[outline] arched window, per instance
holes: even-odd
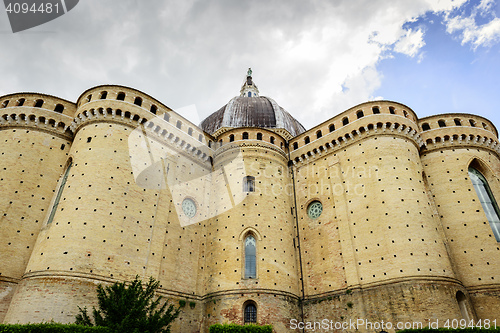
[[[233,142],[234,140],[234,134],[231,134],[229,137],[229,142]]]
[[[469,118],[469,122],[472,127],[475,127],[475,123],[474,120],[470,119]]]
[[[461,126],[461,122],[460,119],[456,118],[455,120],[454,118],[454,122],[456,126]]]
[[[408,116],[408,114],[406,110],[403,110],[404,117],[407,118]]]
[[[117,99],[117,100],[121,100],[124,101],[125,99],[125,93],[121,92],[119,94],[118,92]]]
[[[248,139],[248,132],[243,132],[242,137],[243,141],[244,140]]]
[[[444,120],[439,120],[438,123],[439,127],[446,127],[446,124]]]
[[[378,107],[374,107],[372,108],[373,114],[379,114],[380,112],[379,108]]]
[[[329,132],[333,132],[335,129],[335,125],[333,124],[332,123],[329,127]]]
[[[273,144],[275,143],[275,139],[272,135],[270,138],[270,143]]]
[[[170,118],[170,115],[168,113],[164,113],[163,117],[165,121],[169,122]]]
[[[479,171],[472,167],[469,167],[468,172],[474,188],[481,204],[484,212],[489,222],[490,226],[497,241],[500,242],[500,212],[498,206],[491,190],[486,179]]]
[[[251,176],[245,176],[243,179],[243,192],[254,192],[255,190],[255,177]]]
[[[362,112],[361,110],[357,112],[357,118],[359,119],[363,117],[364,115],[363,110]]]
[[[257,322],[257,310],[256,306],[253,302],[249,302],[245,304],[244,309],[244,324],[255,323]]]
[[[136,97],[134,101],[134,104],[140,106],[142,106],[142,98],[138,97]]]
[[[430,127],[428,123],[424,123],[423,125],[422,123],[422,130],[425,131],[430,130]]]
[[[199,134],[198,141],[201,142],[202,142],[203,138],[203,135],[201,134]]]
[[[52,222],[55,214],[62,194],[64,188],[71,168],[72,166],[72,162],[70,162],[61,180],[57,194],[53,204],[51,212],[48,219],[47,224],[53,223]]]
[[[1,108],[6,108],[9,103],[9,100],[6,100],[2,103]]]
[[[467,320],[467,323],[470,319],[467,309],[467,303],[465,295],[461,291],[457,291],[456,296],[457,302],[459,306],[462,317]]]
[[[346,117],[344,118],[343,118],[342,122],[344,126],[348,124],[349,123],[349,119]]]
[[[256,278],[256,240],[254,236],[250,234],[245,238],[244,244],[245,256],[245,278],[249,279],[252,278]]]
[[[176,126],[178,129],[181,129],[182,125],[182,123],[179,119],[179,121],[177,121]]]
[[[43,106],[44,102],[44,101],[40,99],[36,101],[34,107],[41,108]]]
[[[54,110],[56,112],[62,113],[64,110],[64,106],[61,104],[57,104]]]
[[[25,101],[25,100],[26,99],[22,98],[18,100],[17,105],[18,106],[23,106]]]
[[[316,132],[316,135],[318,139],[322,137],[322,131],[320,130]]]
[[[157,106],[153,105],[151,105],[150,110],[151,113],[156,114],[157,112]]]
[[[257,133],[257,140],[262,140],[262,133]]]
[[[100,95],[100,99],[106,99],[107,97],[107,91],[102,91]]]
[[[251,97],[251,92],[248,92],[248,97]]]
[[[298,143],[296,142],[294,143],[293,144],[293,148],[294,150],[298,149]]]
[[[394,107],[389,107],[390,114],[395,114],[395,110]]]
[[[305,144],[309,144],[310,143],[310,139],[308,136],[304,138],[304,140]]]
[[[193,130],[194,129],[190,128],[188,130],[188,135],[192,136],[193,132]]]
[[[92,98],[92,94],[89,94],[87,97],[87,102],[90,102]]]

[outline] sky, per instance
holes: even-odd
[[[258,85],[261,96],[269,96],[288,111],[306,127],[310,128],[360,103],[381,99],[391,100],[407,105],[421,117],[437,114],[461,112],[481,115],[491,120],[500,129],[500,20],[500,0],[321,0],[259,0],[247,1],[225,0],[180,0],[176,1],[142,0],[81,0],[75,8],[55,20],[22,32],[12,33],[5,9],[0,7],[0,95],[18,92],[41,92],[74,101],[87,89],[104,83],[128,86],[147,93],[196,123],[217,110],[238,94],[249,67],[253,69],[253,80]]]

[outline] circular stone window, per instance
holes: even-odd
[[[317,201],[312,201],[314,202],[310,203],[307,209],[307,213],[308,215],[311,219],[315,219],[319,217],[321,215],[323,207],[322,206],[321,202]]]
[[[195,216],[196,212],[196,206],[195,202],[191,199],[189,198],[185,198],[182,203],[182,209],[185,215],[189,218],[191,218]]]

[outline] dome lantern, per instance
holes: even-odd
[[[245,81],[242,86],[240,90],[240,97],[259,97],[259,92],[258,88],[252,80],[252,71],[250,67],[247,72],[246,80]]]

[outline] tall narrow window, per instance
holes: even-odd
[[[320,129],[319,131],[316,132],[316,135],[318,139],[322,137],[322,133]]]
[[[179,121],[177,121],[176,126],[178,129],[181,129],[182,125],[182,123],[179,119]]]
[[[254,192],[255,190],[255,177],[251,176],[247,176],[243,178],[243,192]]]
[[[232,133],[229,137],[229,141],[232,142],[234,141],[234,136]]]
[[[467,310],[466,299],[465,295],[460,291],[459,290],[456,294],[457,303],[458,303],[462,317],[467,320],[467,323],[470,320],[469,315]]]
[[[251,92],[248,92],[248,97],[251,97]]]
[[[246,304],[244,308],[244,322],[245,324],[250,323],[256,323],[257,321],[257,310],[256,305],[252,302],[250,302]]]
[[[474,188],[476,192],[489,223],[497,242],[500,242],[500,218],[499,209],[495,199],[487,182],[486,179],[479,171],[472,167],[469,167],[468,172]]]
[[[71,168],[72,166],[72,161],[68,166],[61,180],[61,182],[50,214],[47,223],[48,224],[52,223],[55,214],[62,194],[64,188]]]
[[[107,97],[107,91],[102,91],[100,95],[100,99],[106,99]]]
[[[248,235],[245,239],[245,278],[249,279],[250,278],[256,278],[256,240],[254,236],[252,235]]]
[[[257,140],[262,140],[262,133],[257,133]]]
[[[294,143],[293,144],[293,148],[294,150],[298,149],[298,143],[296,142]]]
[[[349,122],[349,120],[346,116],[342,121],[342,122],[344,126],[348,124]]]

